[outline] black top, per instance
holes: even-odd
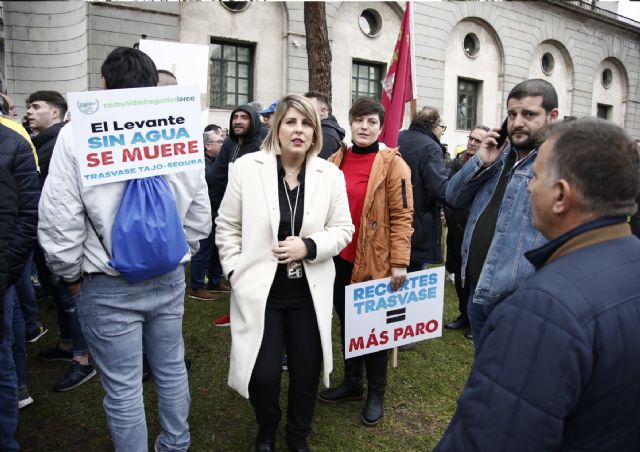
[[[358,154],[363,154],[374,153],[379,151],[379,142],[376,140],[370,145],[366,147],[360,147],[353,142],[352,144],[352,148],[351,149],[353,153]]]
[[[278,230],[278,240],[281,241],[292,235],[299,236],[304,216],[305,166],[304,164],[298,176],[299,185],[291,190],[285,180],[285,172],[278,155],[277,162],[278,194],[279,200],[280,220]],[[302,278],[288,279],[288,264],[279,264],[270,291],[269,298],[287,299],[310,298],[311,296],[304,268]],[[313,259],[316,255],[316,246],[312,239],[303,239],[307,250],[307,259]],[[292,232],[291,217],[292,211],[294,215],[294,229]]]
[[[495,229],[500,208],[510,176],[511,170],[515,164],[516,156],[516,152],[514,151],[509,153],[501,173],[500,178],[491,199],[477,220],[470,243],[466,277],[473,283],[477,283],[494,235]]]

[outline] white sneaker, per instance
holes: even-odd
[[[33,399],[30,395],[28,391],[28,387],[25,385],[21,385],[18,389],[18,405],[19,409],[22,409],[34,403]]]

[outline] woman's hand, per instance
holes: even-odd
[[[407,273],[407,269],[398,267],[391,267],[391,279],[390,283],[393,291],[397,291],[404,284],[406,277]]]
[[[272,250],[273,255],[277,258],[280,264],[298,261],[302,261],[307,255],[307,248],[303,241],[300,237],[290,236],[283,241],[278,242],[278,246],[274,247]]]

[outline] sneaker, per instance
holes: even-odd
[[[28,387],[25,385],[21,385],[18,389],[18,405],[19,409],[22,409],[32,404],[33,404],[34,400],[33,399],[30,395],[28,391]]]
[[[199,288],[201,289],[189,289],[188,291],[188,295],[190,298],[207,301],[212,301],[217,299],[217,296],[212,294],[204,288]]]
[[[213,320],[212,323],[215,326],[221,327],[225,327],[230,325],[230,314],[226,314],[222,316]]]
[[[57,343],[56,346],[48,349],[42,350],[38,354],[38,358],[45,361],[62,361],[71,362],[73,358],[72,352],[63,350],[62,350]]]
[[[96,375],[95,366],[91,363],[84,365],[73,359],[69,368],[65,374],[54,384],[53,389],[54,391],[65,392],[73,389],[81,385]]]
[[[288,371],[288,360],[286,352],[281,355],[281,360],[282,370]]]
[[[212,292],[229,292],[231,291],[231,287],[229,283],[228,282],[224,280],[219,280],[221,281],[217,284],[212,284],[210,281],[207,285],[207,290],[211,291]]]
[[[41,323],[38,323],[38,325],[36,329],[32,331],[27,333],[25,339],[27,343],[34,343],[36,342],[43,336],[48,332],[48,329],[44,327]]]

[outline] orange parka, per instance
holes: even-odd
[[[413,215],[413,201],[410,169],[401,156],[397,148],[382,148],[382,143],[372,167],[365,197],[356,249],[356,256],[351,281],[353,283],[382,278],[390,276],[391,267],[408,267],[410,259]],[[340,167],[345,152],[341,149],[329,157],[329,161]]]

